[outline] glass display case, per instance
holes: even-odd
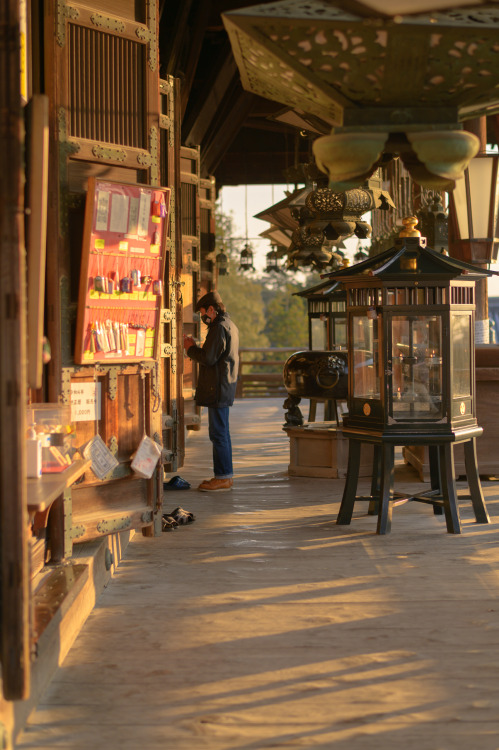
[[[309,349],[313,351],[323,351],[346,350],[347,346],[347,328],[346,293],[339,284],[328,281],[294,294],[307,299],[309,327]]]
[[[353,369],[353,397],[361,399],[380,399],[380,389],[378,319],[371,319],[364,315],[352,315],[352,347]]]
[[[395,420],[441,419],[443,415],[442,334],[442,321],[440,316],[432,315],[396,315],[391,317],[391,359],[387,362],[392,372],[390,394],[391,414]]]
[[[350,523],[356,500],[369,500],[369,511],[378,515],[377,533],[384,534],[390,530],[392,509],[397,495],[394,491],[395,446],[428,447],[432,489],[407,497],[407,493],[398,493],[400,501],[414,500],[432,505],[436,516],[444,512],[448,533],[460,533],[461,529],[454,474],[453,446],[463,443],[470,496],[477,523],[488,523],[489,519],[481,490],[476,459],[476,440],[483,432],[476,419],[474,344],[475,282],[489,273],[426,248],[426,242],[413,227],[418,220],[409,216],[403,223],[408,227],[401,232],[393,248],[334,275],[347,292],[348,338],[348,413],[343,420],[343,435],[349,439],[348,473],[337,521],[340,525]],[[370,496],[356,495],[362,442],[374,446],[373,473]]]

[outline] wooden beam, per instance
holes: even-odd
[[[164,78],[168,75],[176,75],[179,61],[185,42],[186,38],[188,38],[187,29],[188,20],[193,0],[183,0],[179,4],[178,0],[163,0],[160,7],[159,43],[161,74]]]
[[[237,67],[233,57],[228,51],[212,80],[209,89],[204,96],[198,97],[191,114],[183,128],[183,140],[185,145],[193,147],[204,142],[212,128],[212,124],[220,112],[220,107],[227,107],[228,92],[233,90],[239,78]]]
[[[201,53],[206,32],[206,28],[212,5],[211,0],[202,0],[200,3],[195,15],[195,22],[190,31],[190,43],[184,65],[183,77],[181,91],[181,97],[180,114],[182,119],[186,111]]]
[[[202,159],[201,176],[214,174],[218,165],[227,151],[251,111],[254,95],[241,89],[239,81],[229,91],[223,105],[219,108],[216,118],[212,119],[207,139],[202,142],[201,155]]]

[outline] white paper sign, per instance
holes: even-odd
[[[71,421],[96,421],[100,420],[101,414],[101,383],[87,382],[82,383],[71,383]]]
[[[138,233],[139,207],[139,198],[131,197],[130,202],[129,216],[127,237],[136,237]]]
[[[106,191],[99,191],[97,199],[96,222],[95,229],[97,231],[107,231],[109,210],[110,193]]]
[[[128,231],[128,221],[129,199],[126,195],[112,194],[111,211],[109,231],[124,234]]]
[[[148,232],[150,213],[150,208],[151,200],[149,192],[141,191],[140,198],[139,208],[138,225],[138,235],[141,237],[147,236]]]

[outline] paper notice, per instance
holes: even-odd
[[[129,221],[128,224],[128,232],[127,234],[131,237],[136,237],[138,233],[138,227],[139,205],[139,198],[135,197],[131,197],[130,200]]]
[[[125,234],[128,228],[128,215],[129,199],[126,195],[112,194],[111,213],[109,231],[116,233]]]
[[[142,237],[147,236],[149,227],[150,210],[151,200],[149,192],[141,192],[140,199],[139,209],[138,228],[138,235]]]
[[[97,195],[96,220],[95,227],[95,231],[107,231],[109,211],[109,207],[110,193],[106,191],[99,191]]]

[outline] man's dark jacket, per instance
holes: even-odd
[[[238,371],[238,360],[239,338],[238,329],[226,312],[218,314],[216,318],[210,323],[205,341],[202,347],[192,346],[188,349],[187,354],[190,358],[199,363],[199,375],[195,398],[197,405],[212,407],[227,407],[233,404],[235,396]]]

